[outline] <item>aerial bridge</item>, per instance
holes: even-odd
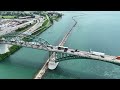
[[[67,60],[84,59],[95,60],[107,62],[115,64],[120,65],[120,57],[118,56],[113,56],[104,54],[104,53],[92,51],[91,50],[89,51],[83,51],[76,49],[72,49],[67,47],[61,46],[55,46],[48,43],[47,41],[40,37],[32,36],[34,35],[28,36],[23,38],[23,35],[17,35],[19,36],[14,35],[10,36],[9,35],[7,36],[3,36],[0,40],[0,44],[3,45],[16,45],[24,47],[36,49],[48,51],[49,53],[49,59],[50,59],[48,64],[48,68],[52,70],[56,68],[58,63],[59,62]],[[3,48],[5,49],[8,47]]]

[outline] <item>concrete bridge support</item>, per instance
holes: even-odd
[[[56,52],[51,53],[53,52],[49,52],[49,53],[51,57],[48,59],[50,59],[48,63],[48,69],[52,70],[56,69],[57,65],[58,67],[59,62],[55,62],[55,61],[57,57],[56,56]],[[52,55],[51,56],[51,54],[52,54]]]

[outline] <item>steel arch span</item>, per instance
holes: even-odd
[[[38,37],[34,35],[27,36],[23,35],[6,35],[8,36],[3,36],[1,40],[0,41],[1,44],[13,44],[14,45],[15,44],[20,46],[24,46],[28,47],[26,46],[31,45],[32,48],[34,45],[40,46],[44,48],[48,49],[47,46],[50,45],[47,41],[40,37]],[[24,42],[25,45],[23,45]]]
[[[107,62],[119,65],[120,63],[120,61],[117,56],[113,56],[104,54],[104,56],[102,53],[102,56],[97,54],[98,55],[91,53],[93,52],[88,51],[90,52],[78,50],[67,48],[69,47],[64,47],[64,46],[60,48],[59,47],[61,46],[55,46],[51,45],[45,40],[43,38],[34,36],[35,35],[27,36],[27,37],[23,35],[13,36],[13,35],[11,36],[5,36],[1,39],[0,40],[0,44],[5,44],[16,45],[26,47],[37,49],[39,49],[49,51],[49,54],[50,61],[58,62],[66,60],[75,59],[80,59],[82,58],[87,59],[91,59],[101,61]],[[53,57],[50,58],[50,56],[51,56]]]
[[[74,59],[89,59],[93,60],[106,62],[114,64],[120,66],[120,63],[113,62],[101,60],[95,59],[88,57],[83,57],[75,55],[74,55],[63,53],[54,52],[56,53],[55,56],[56,54],[56,58],[55,62],[60,62]]]

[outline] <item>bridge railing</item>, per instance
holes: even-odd
[[[35,35],[31,35],[26,37],[23,36],[25,35],[17,35],[19,36],[13,35],[9,35],[11,36],[4,36],[0,39],[0,43],[4,43],[8,44],[12,43],[11,44],[15,43],[14,44],[17,43],[22,44],[25,43],[26,45],[28,44],[32,45],[31,44],[33,45],[37,45],[42,46],[47,49],[49,48],[46,46],[50,45],[47,41],[40,37],[36,37]],[[17,45],[18,44],[16,44],[16,45]],[[21,45],[21,46],[22,46],[23,45]]]

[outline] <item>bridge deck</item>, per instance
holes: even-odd
[[[92,59],[95,59],[105,61],[111,62],[120,63],[120,60],[116,59],[116,56],[104,55],[104,57],[102,57],[99,55],[94,55],[90,52],[82,51],[80,50],[76,51],[73,49],[69,49],[65,52],[64,50],[60,50],[59,51],[58,46],[51,46],[54,48],[48,47],[47,48],[42,46],[40,43],[34,42],[27,42],[21,41],[11,42],[10,41],[8,42],[2,41],[4,42],[0,42],[0,43],[5,44],[17,45],[27,47],[36,49],[40,49],[54,52],[58,52],[65,53],[77,56],[84,57]],[[21,43],[22,42],[22,45]]]

